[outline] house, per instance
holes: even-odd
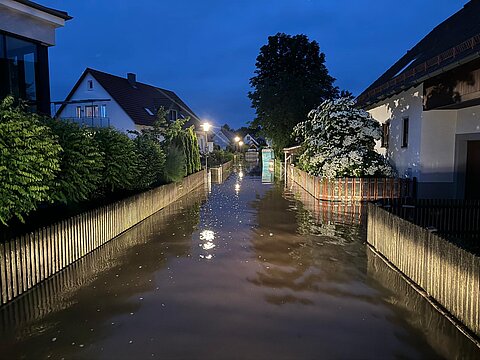
[[[27,0],[0,0],[0,100],[9,95],[25,100],[29,106],[31,110],[50,115],[50,96],[48,48],[55,45],[55,32],[57,28],[64,26],[65,21],[72,19],[66,12],[52,9]]]
[[[235,136],[236,136],[233,132],[228,130],[223,127],[219,128],[213,129],[212,140],[214,144],[215,145],[219,147],[220,149],[225,150],[230,147],[234,146],[235,142]]]
[[[138,82],[134,73],[128,73],[126,77],[120,77],[93,69],[87,68],[80,77],[64,101],[54,103],[59,107],[56,113],[57,117],[70,120],[90,126],[97,127],[112,126],[124,132],[139,130],[151,127],[156,120],[156,114],[159,108],[163,107],[168,113],[168,121],[174,121],[181,118],[190,118],[186,126],[194,126],[201,150],[205,148],[205,135],[200,126],[200,118],[172,91]]]
[[[424,198],[436,197],[480,199],[480,115],[480,0],[471,0],[459,11],[436,27],[394,64],[357,98],[358,105],[364,108],[377,120],[381,123],[384,130],[382,141],[377,144],[377,149],[388,157],[401,176],[418,178],[418,196]]]
[[[249,147],[247,148],[258,150],[262,147],[267,146],[266,140],[259,136],[256,136],[250,133],[248,133],[244,136],[243,140],[244,144],[245,144]]]

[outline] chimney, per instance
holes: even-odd
[[[127,79],[130,84],[132,87],[136,87],[136,74],[134,73],[127,73]]]

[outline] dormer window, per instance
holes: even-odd
[[[169,120],[172,121],[176,121],[178,117],[178,113],[177,110],[170,110],[169,115]]]
[[[93,90],[93,80],[88,80],[87,83],[87,90]]]
[[[144,109],[147,113],[149,115],[153,116],[154,114],[153,113],[149,108],[145,107]]]

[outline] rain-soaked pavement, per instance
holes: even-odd
[[[296,188],[286,190],[280,185],[262,183],[262,177],[246,174],[242,177],[238,168],[225,183],[213,186],[211,191],[200,189],[158,213],[6,307],[0,309],[0,359],[153,359],[387,359],[480,358],[479,350],[366,247],[358,207],[330,209]],[[270,174],[264,174],[263,181],[270,181]]]

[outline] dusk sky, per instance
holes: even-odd
[[[84,0],[80,1],[54,0],[38,0],[43,5],[66,11],[74,18],[57,32],[57,45],[50,49],[50,61],[52,100],[63,100],[85,68],[89,67],[121,76],[129,72],[136,72],[138,81],[175,91],[200,117],[218,124],[226,123],[236,128],[255,118],[247,94],[250,88],[249,81],[255,69],[255,60],[261,46],[265,44],[268,36],[281,32],[293,35],[301,33],[318,42],[326,56],[329,73],[337,79],[336,85],[357,95],[434,27],[461,8],[468,0],[248,0],[172,1],[150,0]]]

